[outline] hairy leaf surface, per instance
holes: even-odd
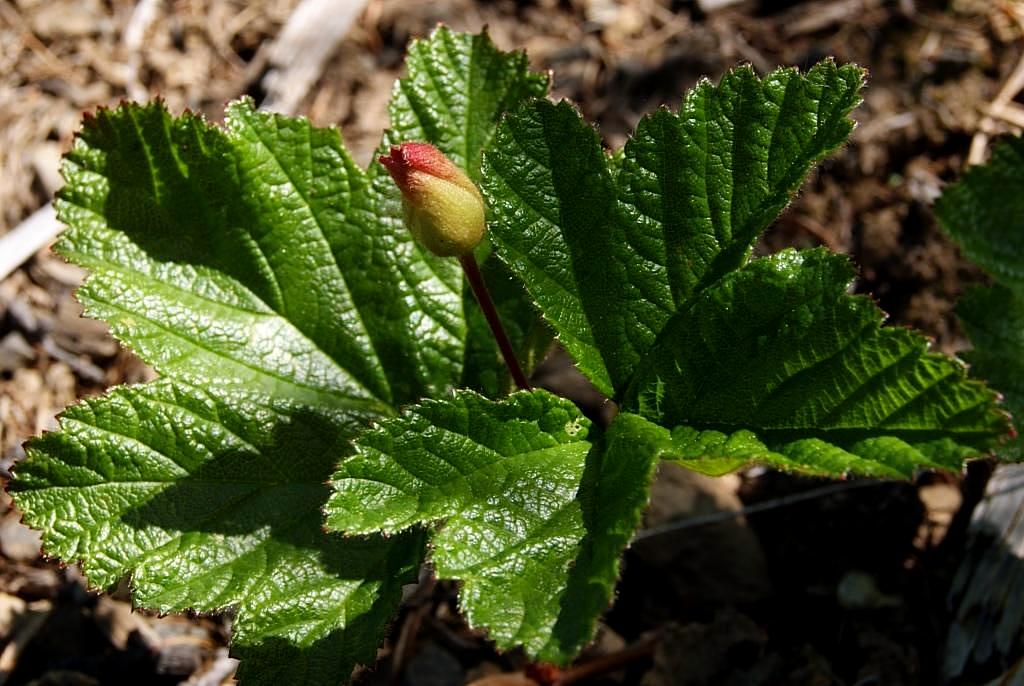
[[[705,80],[687,95],[678,114],[662,109],[642,120],[613,171],[596,133],[570,105],[534,102],[513,113],[499,129],[494,148],[485,155],[485,188],[494,212],[492,232],[499,251],[525,283],[581,369],[609,396],[626,386],[634,368],[670,316],[696,291],[743,264],[755,239],[774,220],[814,164],[845,141],[853,125],[847,114],[859,103],[863,74],[859,68],[822,62],[804,76],[791,69],[777,70],[761,81],[747,66],[728,73],[717,86]]]
[[[515,394],[497,404],[471,393],[458,394],[453,400],[426,402],[357,440],[355,455],[345,460],[332,478],[335,491],[327,506],[329,527],[356,533],[396,532],[412,525],[444,522],[433,542],[433,561],[439,577],[461,579],[460,603],[471,624],[489,628],[490,637],[506,649],[520,644],[539,658],[564,664],[592,637],[596,618],[607,607],[617,575],[619,556],[634,531],[647,496],[657,452],[634,432],[629,420],[617,420],[605,436],[591,437],[593,428],[572,404],[541,391]]]
[[[626,284],[611,258],[617,248],[609,228],[615,205],[615,188],[597,135],[570,104],[534,101],[506,119],[499,128],[493,152],[486,154],[484,188],[492,213],[491,234],[499,254],[522,280],[580,368],[603,393],[612,394],[612,382],[604,354],[614,354],[622,340],[614,339],[602,345],[595,327],[614,319],[620,291]]]
[[[402,269],[417,263],[417,253],[402,253],[398,245],[409,238],[372,230],[373,217],[358,206],[368,201],[366,174],[352,164],[335,129],[317,130],[306,121],[256,112],[243,100],[229,107],[226,133],[190,115],[172,119],[160,104],[104,110],[85,127],[63,167],[68,182],[59,201],[60,216],[69,226],[58,247],[64,255],[90,269],[92,277],[79,295],[91,315],[109,320],[117,336],[134,347],[162,373],[254,383],[272,390],[290,382],[336,389],[337,395],[385,406],[445,388],[459,372],[462,354],[461,291],[447,290],[447,303],[420,301],[421,310],[411,307],[413,289],[443,290],[435,278],[413,283],[402,278]]]
[[[686,426],[698,431],[691,439],[710,446],[708,455],[746,457],[780,466],[814,472],[906,476],[919,467],[959,467],[964,458],[986,450],[1006,431],[1005,416],[994,407],[995,394],[978,382],[967,380],[963,365],[952,358],[928,351],[925,337],[904,328],[882,327],[882,314],[868,298],[845,293],[854,272],[845,257],[818,250],[799,252],[788,250],[771,257],[755,260],[709,287],[669,321],[642,362],[625,397],[625,405],[667,427]]]
[[[108,587],[130,573],[135,603],[162,612],[237,608],[232,648],[243,660],[240,676],[247,684],[321,683],[346,679],[356,662],[372,661],[380,636],[397,609],[403,583],[414,582],[424,543],[420,531],[392,538],[324,536],[318,506],[327,496],[325,483],[337,456],[348,451],[348,440],[361,423],[357,415],[318,411],[307,404],[234,389],[201,389],[179,381],[162,380],[141,386],[120,388],[104,397],[85,401],[62,414],[60,430],[32,442],[10,488],[29,525],[45,530],[45,551],[68,561],[80,560],[91,583]]]

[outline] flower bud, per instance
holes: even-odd
[[[386,167],[402,193],[406,224],[416,240],[437,256],[461,256],[471,252],[482,239],[485,226],[483,199],[478,189],[462,170],[431,144],[419,142],[407,142],[391,147],[390,155],[379,157],[379,161]]]

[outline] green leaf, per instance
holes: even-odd
[[[570,402],[543,391],[515,394],[505,401],[493,402],[465,390],[448,401],[425,401],[406,410],[400,418],[387,422],[357,439],[355,454],[343,461],[332,479],[335,490],[327,506],[327,523],[331,528],[357,534],[377,532],[394,533],[420,522],[428,522],[456,515],[477,500],[509,490],[503,481],[530,470],[545,471],[552,480],[564,479],[571,489],[574,471],[577,485],[589,444],[587,437],[591,425]]]
[[[395,532],[416,524],[444,521],[433,541],[433,561],[439,576],[462,580],[461,606],[472,625],[488,628],[499,647],[508,648],[521,644],[537,658],[565,664],[592,636],[597,616],[607,607],[617,574],[619,555],[635,530],[645,501],[657,454],[638,436],[631,435],[629,421],[616,421],[606,436],[592,440],[590,424],[572,404],[542,391],[515,394],[497,404],[465,391],[447,402],[433,401],[412,407],[401,418],[389,420],[356,441],[356,453],[342,463],[332,480],[335,490],[327,506],[328,526],[351,533]]]
[[[616,247],[610,229],[610,218],[614,210],[615,189],[596,133],[567,102],[556,104],[536,100],[507,117],[499,128],[493,149],[485,155],[483,188],[491,211],[490,233],[498,253],[524,283],[582,372],[603,392],[611,395],[612,381],[603,355],[616,353],[620,338],[601,345],[597,328],[614,319],[620,289],[628,286],[613,268],[612,255]]]
[[[550,80],[546,74],[530,72],[525,52],[503,53],[495,47],[486,33],[476,34],[457,33],[441,25],[428,39],[413,41],[409,46],[406,61],[408,75],[396,83],[390,107],[391,128],[385,139],[386,144],[414,140],[428,141],[437,146],[475,181],[479,181],[481,152],[489,146],[501,115],[522,101],[546,96]]]
[[[342,418],[302,403],[234,389],[201,389],[176,381],[162,380],[142,386],[120,389],[68,409],[61,417],[61,431],[33,440],[10,488],[28,524],[45,531],[45,551],[68,562],[80,560],[92,584],[109,587],[130,572],[135,603],[162,612],[234,608],[233,651],[242,658],[241,679],[251,684],[340,682],[348,677],[357,662],[371,663],[382,633],[398,607],[402,584],[414,581],[423,548],[422,532],[395,537],[344,538],[322,534],[319,507],[328,493],[324,484],[337,455],[346,453],[358,417]]]
[[[1002,286],[988,287],[975,287],[967,291],[956,306],[959,319],[974,348],[962,355],[970,363],[972,376],[984,379],[1003,394],[1005,407],[1014,418],[1017,435],[1013,441],[1000,447],[1000,456],[1018,460],[1024,457],[1024,440],[1021,436],[1022,426],[1020,420],[1024,415],[1024,301]]]
[[[687,96],[678,115],[664,109],[644,118],[615,166],[602,151],[598,136],[567,103],[532,102],[507,117],[484,161],[484,189],[492,209],[492,234],[499,253],[521,277],[583,372],[609,396],[625,388],[635,367],[669,317],[697,291],[745,262],[753,242],[781,211],[813,165],[845,141],[853,125],[847,115],[857,105],[864,74],[858,67],[822,62],[804,76],[791,69],[777,70],[761,81],[748,66],[729,72],[717,87],[706,80]]]
[[[858,105],[865,72],[852,64],[838,67],[831,60],[821,62],[804,75],[792,68],[775,70],[761,81],[748,65],[729,72],[717,86],[704,79],[687,95],[678,114],[663,108],[643,118],[627,145],[618,181],[625,215],[625,240],[648,260],[646,265],[664,289],[657,299],[664,310],[672,311],[684,305],[695,292],[745,263],[753,243],[784,209],[813,166],[846,142],[854,124],[848,115]]]
[[[991,287],[974,287],[966,293],[958,304],[957,313],[974,349],[963,354],[974,376],[985,379],[1004,394],[1005,406],[1013,415],[1018,437],[1000,448],[1000,455],[1013,459],[1022,459],[1024,446],[1020,437],[1024,412],[1024,250],[1024,205],[1020,193],[1024,180],[1024,140],[1017,137],[1002,140],[994,147],[991,160],[987,164],[969,169],[958,182],[946,188],[934,207],[942,228],[960,245],[964,254],[982,266],[998,283]]]
[[[568,103],[531,102],[508,115],[484,161],[484,189],[492,211],[492,232],[498,253],[523,281],[577,364],[601,391],[621,401],[621,406],[676,429],[677,451],[701,471],[720,474],[752,461],[809,472],[906,475],[923,466],[959,467],[963,459],[990,448],[1006,427],[992,393],[965,379],[957,361],[926,351],[926,340],[902,329],[881,329],[882,314],[867,300],[844,295],[853,274],[843,259],[788,253],[746,266],[752,243],[784,207],[813,164],[843,143],[853,126],[848,114],[858,102],[864,72],[825,61],[803,76],[792,70],[779,70],[760,81],[748,67],[732,71],[716,86],[704,81],[687,96],[678,115],[664,109],[645,117],[619,157],[608,158],[596,133]]]
[[[635,414],[621,413],[615,422],[623,449],[627,449],[630,442],[644,446],[643,451],[656,453],[658,458],[675,462],[689,469],[711,476],[722,476],[753,462],[768,462],[785,461],[784,456],[771,452],[750,431],[739,431],[729,436],[713,430],[698,431],[690,427],[678,427],[671,431]]]
[[[594,437],[595,446],[589,454],[577,497],[582,513],[584,535],[567,581],[567,589],[561,601],[559,616],[545,650],[557,661],[568,661],[594,635],[597,619],[611,602],[623,552],[634,536],[650,497],[650,487],[659,458],[659,438],[649,422],[636,415],[621,412],[603,436]],[[500,605],[499,597],[489,597],[491,605]]]
[[[1005,418],[994,406],[995,394],[979,383],[966,380],[964,366],[952,358],[929,352],[926,338],[903,328],[882,328],[882,314],[868,298],[845,293],[854,273],[846,258],[820,250],[801,252],[788,250],[768,258],[755,260],[704,291],[670,320],[638,370],[623,404],[665,426],[688,426],[685,444],[710,446],[708,456],[762,461],[778,466],[829,474],[852,472],[875,475],[907,476],[920,466],[959,468],[963,459],[989,449],[1007,430]]]
[[[461,285],[449,290],[434,277],[418,281],[402,275],[421,268],[416,253],[402,253],[400,244],[410,239],[374,229],[374,217],[359,204],[368,202],[366,175],[352,164],[335,129],[314,129],[308,121],[255,112],[247,100],[229,106],[226,133],[188,114],[175,119],[159,104],[102,111],[83,130],[64,166],[67,184],[58,201],[59,216],[69,227],[57,249],[92,272],[80,296],[89,314],[109,321],[115,334],[164,374],[185,375],[198,382],[235,380],[277,392],[291,385],[329,389],[334,395],[384,407],[445,388],[458,376],[462,360]],[[435,293],[432,302],[415,296],[420,290]]]
[[[153,385],[123,390],[67,411],[61,430],[33,442],[11,488],[32,523],[43,529],[47,550],[70,561],[81,558],[93,584],[103,586],[131,574],[137,603],[162,610],[238,610],[233,648],[248,683],[336,683],[347,678],[355,662],[370,661],[399,599],[400,586],[415,571],[426,544],[422,533],[353,539],[324,535],[320,528],[328,473],[350,450],[350,438],[373,419],[397,414],[397,406],[444,392],[459,382],[468,350],[462,276],[455,263],[422,252],[403,227],[396,189],[376,163],[366,172],[354,164],[335,128],[318,129],[305,120],[257,112],[246,99],[229,106],[223,129],[190,114],[171,118],[161,103],[104,110],[87,120],[62,168],[67,182],[58,199],[58,215],[69,227],[59,245],[61,253],[91,272],[79,295],[89,315],[108,320],[113,331],[164,377]],[[546,78],[529,74],[523,55],[499,53],[486,37],[458,36],[443,29],[418,44],[407,82],[391,104],[397,130],[413,134],[409,118],[444,111],[445,125],[416,136],[430,140],[444,132],[443,146],[478,158],[503,108],[546,89]],[[442,46],[448,63],[429,62]],[[421,87],[429,70],[433,88]]]
[[[538,390],[495,402],[473,392],[447,393],[461,381],[497,396],[507,385],[489,335],[467,297],[457,263],[425,253],[402,226],[399,192],[380,166],[356,167],[336,130],[255,110],[247,99],[229,106],[223,129],[190,114],[172,119],[161,104],[104,110],[87,122],[66,162],[58,212],[69,227],[58,249],[91,272],[79,295],[89,315],[102,318],[164,378],[83,402],[64,413],[60,430],[32,441],[10,487],[28,522],[43,529],[47,552],[82,563],[93,585],[110,585],[128,575],[138,604],[161,610],[235,611],[234,646],[246,683],[337,683],[369,659],[428,548],[439,575],[462,580],[461,602],[471,623],[488,628],[500,647],[520,645],[539,658],[565,664],[593,635],[596,618],[611,600],[621,553],[638,524],[658,456],[715,474],[752,460],[808,471],[906,474],[919,465],[955,466],[1005,428],[986,391],[908,332],[880,330],[880,316],[867,300],[847,296],[848,266],[821,253],[788,253],[742,267],[758,234],[785,204],[811,164],[845,139],[862,77],[858,68],[821,64],[805,76],[783,70],[759,81],[748,68],[697,88],[676,116],[664,110],[646,119],[624,151],[609,155],[572,106],[527,100],[547,93],[547,77],[529,73],[525,55],[500,53],[486,38],[440,30],[410,47],[409,75],[396,86],[383,147],[409,138],[432,141],[484,184],[499,250],[590,378],[625,408],[605,432],[591,426],[572,404]],[[516,344],[527,357],[543,348],[548,338],[523,290],[500,262],[483,263]],[[324,515],[347,538],[320,530]]]
[[[947,187],[934,207],[942,227],[960,246],[964,254],[983,268],[1000,283],[1015,293],[1016,297],[1024,297],[1024,197],[1020,193],[1024,168],[1024,140],[1018,137],[1005,139],[994,147],[992,158],[987,164],[971,168],[957,183]]]

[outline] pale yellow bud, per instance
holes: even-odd
[[[433,253],[440,256],[460,256],[470,253],[482,240],[485,228],[484,204],[480,192],[464,172],[432,145],[420,142],[407,142],[391,147],[390,156],[382,156],[378,159],[388,170],[402,192],[406,224],[416,240]]]

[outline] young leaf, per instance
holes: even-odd
[[[339,682],[347,678],[356,663],[372,661],[380,636],[397,608],[403,584],[414,580],[424,546],[421,532],[395,537],[344,538],[323,535],[318,505],[326,498],[325,480],[337,455],[345,452],[358,417],[341,417],[294,400],[231,389],[202,389],[177,381],[162,380],[141,386],[120,389],[68,409],[61,417],[61,430],[33,441],[10,489],[28,524],[46,531],[45,551],[68,561],[80,560],[92,584],[109,587],[130,572],[135,603],[163,612],[236,608],[232,650],[243,659],[240,676],[248,684]]]
[[[468,380],[496,394],[502,383],[487,363],[496,357],[467,308],[458,267],[419,248],[402,224],[398,190],[379,164],[364,172],[347,156],[338,131],[232,104],[223,130],[190,115],[172,119],[161,105],[125,105],[89,120],[68,159],[57,211],[70,228],[58,248],[92,273],[79,293],[89,315],[100,317],[164,377],[155,383],[111,392],[66,411],[59,431],[33,441],[10,489],[52,554],[82,562],[93,584],[108,585],[130,574],[137,602],[162,610],[237,611],[234,652],[244,658],[242,677],[254,683],[336,683],[369,658],[426,549],[426,528],[441,523],[433,538],[433,562],[440,575],[462,580],[461,601],[472,624],[489,627],[499,646],[523,645],[539,658],[564,663],[588,640],[616,582],[619,555],[637,526],[656,459],[661,455],[716,474],[753,459],[805,470],[906,473],[918,465],[952,465],[1003,429],[988,392],[961,379],[958,367],[909,334],[879,330],[880,317],[867,300],[846,296],[847,266],[818,252],[788,253],[745,266],[751,243],[787,200],[811,164],[844,139],[862,77],[857,68],[819,65],[806,76],[782,70],[761,81],[743,69],[688,96],[679,116],[663,111],[645,120],[624,153],[609,156],[572,107],[535,101],[494,129],[505,111],[546,92],[547,78],[528,73],[525,56],[499,53],[486,38],[441,30],[410,47],[409,74],[396,88],[384,147],[408,138],[426,139],[479,179],[481,150],[492,149],[483,170],[501,253],[527,286],[585,372],[626,407],[606,432],[595,431],[572,404],[540,391],[493,402],[471,392],[413,406],[400,417],[397,408]],[[534,312],[515,283],[505,280],[497,299],[523,349],[539,346]],[[329,524],[351,536],[325,535],[319,524],[324,501]],[[330,496],[325,480],[339,458]]]
[[[62,431],[33,442],[11,488],[28,521],[44,529],[46,550],[69,560],[81,559],[92,584],[104,586],[131,572],[138,603],[164,610],[237,608],[236,653],[245,656],[254,679],[293,668],[298,683],[346,679],[356,662],[369,660],[399,596],[393,578],[404,578],[422,554],[422,540],[380,543],[352,555],[353,567],[329,562],[351,554],[318,534],[323,482],[354,430],[372,416],[394,413],[391,402],[451,384],[460,370],[461,344],[443,329],[424,327],[406,301],[409,285],[401,280],[393,236],[377,246],[360,203],[367,203],[365,173],[352,165],[336,131],[313,129],[308,122],[258,113],[244,100],[228,109],[228,131],[213,128],[190,114],[174,120],[160,104],[104,110],[86,124],[63,168],[68,182],[57,203],[60,216],[69,226],[58,247],[63,254],[92,271],[78,295],[90,315],[105,318],[115,333],[167,378],[158,385],[131,390],[68,413]],[[305,610],[313,598],[323,598],[322,615]],[[452,311],[461,311],[461,298],[452,293]],[[263,468],[266,485],[251,483]],[[62,500],[77,490],[69,511]],[[93,523],[80,533],[77,520]],[[370,569],[377,579],[358,578]]]
[[[868,298],[845,293],[854,272],[845,258],[820,249],[802,252],[789,250],[750,263],[700,293],[668,322],[639,367],[623,403],[667,427],[684,425],[695,431],[688,440],[715,447],[728,437],[732,444],[724,453],[718,446],[708,456],[754,459],[780,466],[827,474],[851,472],[874,475],[907,476],[920,466],[958,468],[964,458],[988,449],[1007,431],[1005,416],[994,407],[995,394],[977,382],[966,380],[964,367],[954,359],[928,351],[925,338],[907,329],[881,326],[882,314]]]
[[[534,102],[513,113],[499,129],[495,145],[485,156],[484,188],[493,208],[492,234],[500,254],[521,277],[583,372],[609,396],[625,387],[633,369],[666,321],[693,293],[745,262],[754,239],[774,220],[814,164],[845,141],[853,125],[847,115],[859,103],[863,73],[858,67],[822,62],[804,76],[791,69],[777,70],[761,81],[748,66],[733,70],[716,86],[705,80],[687,96],[678,115],[663,109],[642,119],[613,174],[596,134],[568,104]]]
[[[627,275],[617,268],[613,255],[627,247],[616,244],[609,227],[616,193],[598,137],[570,104],[535,101],[508,116],[499,128],[494,148],[484,156],[484,191],[491,209],[490,235],[499,254],[524,283],[580,369],[603,393],[612,394],[612,380],[607,359],[629,344],[624,335],[606,334],[603,344],[600,327],[616,322],[618,301],[626,290],[644,307],[643,295],[631,290]]]
[[[525,52],[503,53],[495,47],[485,32],[480,34],[456,33],[441,25],[429,39],[411,42],[406,59],[407,76],[396,83],[390,107],[391,129],[385,139],[386,145],[411,140],[429,141],[439,148],[475,181],[479,180],[481,151],[489,146],[499,119],[505,112],[524,100],[546,96],[550,80],[546,74],[530,73]]]
[[[934,207],[941,226],[958,243],[965,254],[985,269],[999,283],[991,287],[974,287],[966,293],[958,304],[957,313],[975,349],[964,353],[973,375],[987,380],[1004,394],[1006,407],[1013,413],[1018,438],[1001,449],[1001,455],[1020,460],[1024,446],[1022,418],[1024,414],[1024,276],[1024,207],[1020,193],[1024,171],[1024,140],[1018,137],[1004,140],[995,146],[990,163],[968,170],[961,180],[945,189]]]
[[[591,425],[572,404],[542,391],[515,394],[497,404],[472,393],[460,393],[448,402],[425,402],[359,438],[354,455],[344,461],[332,478],[335,491],[327,505],[328,526],[351,533],[395,532],[418,523],[445,522],[433,541],[433,561],[439,576],[462,580],[461,606],[472,625],[489,628],[489,636],[505,649],[521,644],[538,658],[564,664],[592,637],[596,618],[607,607],[617,575],[619,555],[639,522],[657,455],[653,447],[631,433],[629,421],[615,421],[605,437],[593,441]]]

